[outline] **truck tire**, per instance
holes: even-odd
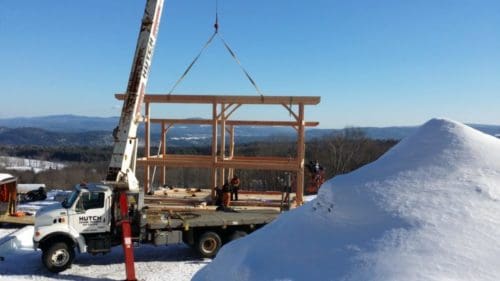
[[[211,258],[215,256],[221,247],[222,245],[222,241],[219,235],[215,232],[210,231],[202,234],[199,238],[197,242],[197,249],[201,256],[207,258]]]
[[[239,230],[236,231],[235,231],[230,235],[229,240],[229,241],[233,241],[243,237],[247,235],[247,232]]]
[[[57,242],[43,249],[42,257],[42,261],[46,268],[53,273],[57,273],[65,270],[70,267],[74,259],[75,253],[73,248],[68,246],[65,242]]]

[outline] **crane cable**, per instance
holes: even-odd
[[[249,73],[243,66],[236,54],[230,47],[228,44],[219,33],[218,12],[218,0],[216,0],[215,15],[214,32],[209,38],[202,48],[189,65],[181,76],[176,82],[168,93],[168,96],[172,94],[176,88],[187,75],[191,69],[204,52],[213,41],[213,39],[217,36],[223,44],[231,56],[239,66],[249,81],[253,86],[258,94],[260,95],[262,100],[264,99],[264,95],[254,80]]]

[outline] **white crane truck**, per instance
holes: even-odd
[[[141,117],[140,113],[161,16],[163,0],[147,0],[124,102],[118,127],[114,130],[115,144],[106,179],[102,184],[79,184],[63,203],[46,207],[37,212],[35,220],[34,247],[42,250],[42,261],[46,268],[53,272],[60,272],[71,266],[75,256],[75,252],[97,254],[110,252],[112,247],[122,244],[125,252],[127,280],[134,280],[133,261],[133,244],[150,243],[157,245],[165,245],[184,242],[196,248],[203,257],[213,257],[224,243],[242,236],[272,221],[280,212],[271,210],[263,211],[220,212],[203,210],[191,211],[154,210],[145,205],[143,193],[135,176],[135,160],[137,149],[136,133]],[[129,273],[130,262],[132,267]]]
[[[46,268],[53,272],[59,272],[68,268],[72,263],[75,256],[75,250],[81,253],[104,254],[110,252],[111,248],[120,244],[122,235],[116,215],[116,210],[118,206],[116,192],[108,185],[95,184],[77,185],[68,199],[61,204],[45,207],[37,213],[35,221],[35,247],[42,250],[42,261]],[[279,215],[279,211],[269,210],[251,210],[232,212],[195,210],[191,211],[157,211],[144,206],[141,209],[140,204],[129,210],[132,234],[132,241],[138,243],[150,243],[157,246],[180,243],[185,243],[193,247],[204,257],[214,257],[223,244],[243,236],[270,222]],[[134,198],[140,200],[140,196]]]

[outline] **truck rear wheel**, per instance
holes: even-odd
[[[46,268],[50,271],[56,273],[63,271],[70,267],[73,261],[75,254],[73,248],[68,246],[65,242],[59,242],[51,245],[44,249],[42,255],[42,261]]]
[[[198,240],[197,245],[198,252],[204,257],[207,258],[211,258],[215,256],[221,247],[222,245],[222,241],[220,237],[217,233],[213,232],[209,231],[211,232],[206,232],[201,235]]]

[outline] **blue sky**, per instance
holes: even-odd
[[[220,32],[236,52],[266,95],[302,95],[321,96],[323,102],[306,110],[307,119],[321,121],[321,127],[415,125],[434,117],[445,117],[468,123],[500,124],[500,2],[492,0],[398,0],[321,1],[273,0],[219,0]],[[59,0],[27,1],[0,0],[0,94],[3,105],[0,117],[52,115],[68,113],[93,116],[114,116],[119,114],[120,102],[114,100],[114,93],[125,90],[145,1],[102,0],[68,1]],[[164,93],[168,91],[213,31],[214,1],[188,0],[167,0],[147,92]],[[227,93],[255,94],[254,90],[220,44],[216,42],[204,54],[178,89],[177,93],[222,94]],[[286,119],[290,116],[280,108],[268,109],[242,108],[235,117],[243,119]],[[193,117],[206,116],[205,107],[176,107],[153,108],[155,116]]]

